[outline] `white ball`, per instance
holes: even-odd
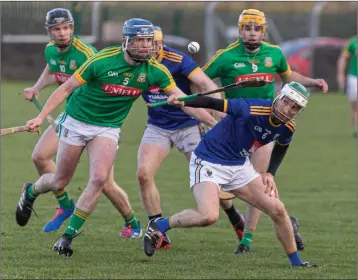
[[[197,53],[200,49],[200,47],[199,43],[192,41],[194,42],[189,43],[188,48],[189,52],[193,53]]]

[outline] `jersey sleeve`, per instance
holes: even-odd
[[[165,92],[172,90],[176,85],[176,84],[171,74],[167,68],[167,67],[162,64],[158,63],[154,58],[151,58],[148,62],[150,66],[151,75],[150,85],[157,85]]]
[[[181,65],[180,71],[181,72],[179,73],[188,78],[195,73],[200,70],[200,68],[197,64],[192,58],[191,56],[187,55],[186,54],[183,58]]]
[[[354,55],[354,46],[355,40],[351,39],[352,40],[349,40],[343,49],[343,54],[348,57],[352,55],[353,53]]]
[[[227,99],[225,100],[224,109],[224,113],[226,113],[230,115],[241,117],[249,116],[250,114],[250,107],[248,103],[245,99],[240,98],[237,98],[233,99]]]
[[[223,51],[225,50],[219,50],[216,54],[202,69],[207,76],[212,79],[220,77],[222,72],[223,65],[222,60],[223,62]]]
[[[281,75],[282,76],[286,76],[290,74],[291,73],[291,69],[281,49],[279,47],[278,51],[278,55],[279,57],[278,61],[279,63],[277,69],[277,73]]]
[[[94,79],[96,72],[95,70],[98,63],[99,63],[99,59],[95,59],[98,58],[98,54],[95,54],[84,63],[74,74],[75,78],[82,84],[84,84],[88,82],[93,79]]]
[[[292,141],[292,137],[295,131],[296,125],[293,121],[289,121],[289,122],[285,124],[285,128],[286,128],[284,132],[279,136],[277,140],[277,144],[282,145],[282,146],[287,145]]]

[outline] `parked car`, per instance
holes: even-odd
[[[315,62],[312,69],[313,73],[313,76],[328,79],[331,84],[335,83],[336,63],[339,55],[347,40],[345,39],[330,37],[318,37],[313,42],[314,47],[313,50],[313,58]],[[311,42],[310,38],[299,38],[297,39],[283,42],[279,45],[286,57],[287,61],[291,67],[291,69],[305,76],[310,76],[311,67],[312,61]],[[274,78],[280,82],[280,78],[278,76]]]

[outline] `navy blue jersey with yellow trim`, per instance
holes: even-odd
[[[163,46],[163,51],[158,60],[168,68],[174,79],[177,86],[186,94],[190,94],[189,83],[188,77],[200,69],[190,56],[167,46]],[[172,106],[162,106],[164,107],[148,108],[148,123],[167,130],[176,130],[191,126],[198,124],[198,121],[188,115],[179,108]],[[157,86],[151,86],[148,90],[141,94],[146,103],[155,103],[165,101],[168,96]]]
[[[250,98],[244,99],[239,98],[225,100],[227,116],[205,135],[194,152],[201,159],[212,163],[232,166],[233,165],[242,165],[245,161],[247,156],[249,156],[256,150],[262,146],[276,140],[279,145],[286,145],[290,143],[296,126],[293,121],[280,125],[273,124],[270,117],[273,101],[262,99],[256,99]]]

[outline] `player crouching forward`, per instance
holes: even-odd
[[[208,108],[227,113],[227,116],[206,134],[192,155],[190,165],[190,185],[197,203],[197,208],[185,210],[170,217],[154,219],[149,222],[143,241],[145,253],[149,256],[153,255],[156,249],[163,239],[163,233],[172,228],[179,228],[200,227],[212,225],[219,219],[219,186],[232,193],[237,197],[256,207],[272,218],[278,239],[287,254],[292,266],[313,267],[319,267],[309,262],[302,262],[298,253],[293,232],[292,224],[283,204],[278,198],[278,194],[274,180],[274,176],[286,152],[295,129],[294,119],[306,108],[310,94],[300,83],[292,82],[285,85],[281,92],[274,101],[259,99],[236,99],[224,100],[205,97],[201,97],[185,102],[179,102],[174,98],[168,98],[170,104],[193,107]],[[276,140],[268,171],[265,175],[258,174],[253,167],[248,156],[260,147]]]

